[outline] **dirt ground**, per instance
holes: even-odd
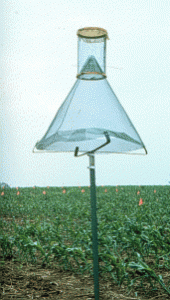
[[[60,266],[44,267],[38,264],[34,265],[13,261],[11,258],[3,262],[2,256],[0,256],[0,299],[4,300],[11,299],[49,299],[86,300],[95,299],[93,277],[86,275],[78,275],[69,271],[63,271]],[[114,299],[123,300],[129,299],[148,300],[166,300],[170,298],[159,285],[157,291],[152,291],[147,295],[145,295],[144,291],[136,286],[136,291],[138,292],[138,296],[136,298],[134,291],[129,293],[125,286],[120,287],[116,286],[111,280],[105,280],[101,277],[99,282],[100,296],[99,300],[116,300]],[[147,289],[147,285],[146,283],[145,292]]]
[[[64,300],[86,300],[95,299],[94,290],[94,281],[92,276],[88,275],[78,275],[71,271],[65,271],[55,261],[53,265],[42,267],[42,262],[38,255],[36,264],[32,264],[24,262],[16,256],[17,257],[9,257],[5,261],[0,247],[0,300],[17,299],[49,299]],[[167,294],[158,282],[154,291],[150,286],[148,282],[144,282],[143,289],[140,285],[140,280],[137,280],[132,290],[128,291],[127,286],[122,285],[120,288],[111,279],[99,278],[99,300],[130,300],[134,299],[139,300],[165,300],[170,299],[170,295]],[[170,279],[170,271],[162,269],[159,273],[163,278],[165,285],[169,287]]]

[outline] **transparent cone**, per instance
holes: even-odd
[[[96,153],[122,153],[134,151],[142,149],[146,151],[143,143],[129,118],[124,110],[106,79],[98,80],[82,80],[78,79],[67,97],[58,111],[55,117],[44,136],[36,145],[36,150],[43,150],[59,152],[64,152],[75,151],[75,149],[78,145],[80,152],[84,152],[91,151],[105,142],[105,137],[104,132],[108,132],[111,142],[103,148],[99,149]]]

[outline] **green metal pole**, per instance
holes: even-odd
[[[96,204],[96,194],[95,175],[95,166],[94,153],[89,153],[89,159],[90,167],[89,165],[90,173],[90,179],[91,187],[90,185],[91,203],[91,218],[92,234],[93,254],[93,268],[94,280],[94,284],[95,300],[99,300],[99,273],[98,254],[98,247],[97,228],[97,223]]]

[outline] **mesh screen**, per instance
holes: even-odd
[[[110,137],[110,142],[102,148],[98,149],[96,153],[125,153],[132,152],[143,149],[146,153],[145,147],[137,132],[117,98],[109,84],[106,78],[105,71],[105,57],[106,47],[107,31],[101,28],[91,27],[78,30],[78,78],[70,92],[58,111],[47,131],[43,138],[35,146],[36,150],[44,151],[65,152],[74,151],[78,146],[80,152],[89,152],[99,147],[106,142],[106,137]]]
[[[96,152],[99,153],[121,153],[132,152],[143,148],[146,151],[143,143],[129,118],[117,98],[107,80],[108,79],[95,80],[95,73],[93,80],[85,80],[77,79],[72,89],[58,111],[52,122],[43,138],[35,146],[37,150],[42,150],[58,152],[65,152],[74,151],[77,146],[80,152],[84,152],[91,151],[105,142],[106,140],[104,132],[108,132],[111,142],[107,145]]]
[[[97,63],[100,69],[104,74],[106,71],[105,57],[106,47],[106,38],[90,39],[86,39],[78,37],[78,74],[80,74],[85,66],[85,64],[91,65],[91,67],[94,65],[93,69]],[[91,63],[89,60],[91,57]]]

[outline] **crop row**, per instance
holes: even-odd
[[[7,258],[24,260],[37,264],[40,260],[42,265],[60,264],[65,269],[84,274],[85,272],[92,274],[93,263],[92,256],[92,244],[90,200],[90,192],[88,187],[77,188],[72,187],[58,188],[37,188],[21,188],[5,190],[1,189],[0,204],[1,217],[0,222],[0,244],[3,257]],[[168,186],[143,187],[130,186],[128,187],[119,186],[117,187],[97,187],[97,205],[99,264],[100,276],[105,276],[109,277],[117,284],[127,283],[129,289],[131,289],[139,279],[141,287],[146,280],[154,289],[158,283],[170,295],[169,285],[164,285],[164,279],[160,274],[164,270],[170,270],[170,190]]]

